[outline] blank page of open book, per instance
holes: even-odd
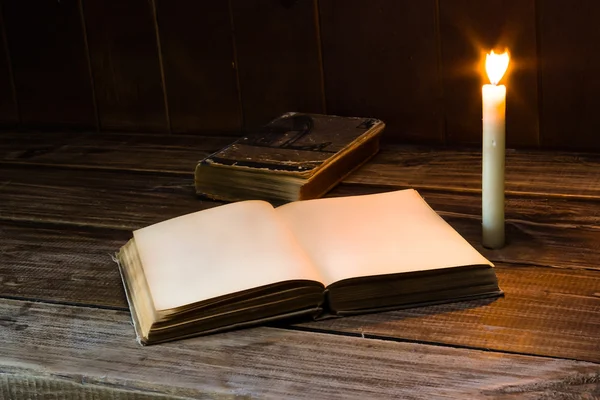
[[[296,238],[320,270],[326,285],[344,279],[371,275],[390,274],[471,265],[492,265],[432,209],[414,189],[369,195],[311,200],[292,203],[279,207],[277,211],[294,233]]]
[[[147,282],[154,302],[155,309],[164,310],[288,280],[304,279],[321,280],[319,276],[291,233],[268,203],[260,201],[246,201],[213,208],[171,219],[135,231],[134,236]]]

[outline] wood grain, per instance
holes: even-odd
[[[156,132],[167,132],[169,128],[165,105],[164,90],[161,75],[160,64],[152,3],[147,0],[84,0],[83,5],[97,103],[99,114],[100,126],[102,130],[122,130]]]
[[[0,297],[30,299],[57,303],[128,309],[117,266],[111,256],[132,237],[131,232],[125,231],[58,226],[41,227],[30,223],[12,223],[3,221],[0,230]]]
[[[164,135],[109,133],[95,134],[79,133],[47,133],[7,132],[0,136],[0,163],[56,166],[89,169],[154,171],[163,174],[168,173],[188,176],[192,176],[197,161],[232,142],[234,138],[213,136],[212,137],[189,135]]]
[[[448,190],[481,193],[481,151],[466,149],[453,149],[400,146],[386,146],[370,162],[348,177],[344,182],[371,185],[385,185],[411,187],[422,189]],[[549,198],[553,197],[562,198],[597,199],[600,195],[600,155],[592,153],[551,152],[519,150],[509,150],[506,154],[506,194],[511,195],[518,195]]]
[[[600,254],[597,250],[597,245],[600,241],[600,231],[599,227],[576,226],[567,228],[540,224],[534,222],[506,220],[506,246],[499,250],[484,249],[481,244],[481,222],[480,217],[469,219],[439,211],[441,216],[487,258],[496,262],[500,261],[518,264],[540,265],[567,268],[580,268],[600,270]]]
[[[65,145],[71,140],[82,134],[73,131],[63,132],[30,132],[26,131],[20,132],[10,131],[3,131],[0,135],[0,162],[10,160],[14,160],[31,158],[35,159],[35,157],[42,154],[49,153]]]
[[[328,112],[332,114],[381,118],[388,126],[383,136],[385,140],[441,143],[443,139],[441,104],[441,86],[437,56],[435,9],[435,1],[419,2],[388,0],[366,1],[356,0],[321,0],[319,4],[322,36],[325,85]]]
[[[599,157],[582,155],[529,153],[524,157],[514,157],[515,175],[508,170],[507,231],[508,245],[499,252],[480,248],[480,194],[473,186],[480,179],[473,166],[478,154],[473,152],[402,153],[386,150],[345,182],[356,184],[341,194],[348,195],[364,193],[364,187],[376,187],[376,191],[413,187],[417,188],[430,204],[473,244],[494,261],[549,265],[573,268],[597,268],[600,264],[595,247],[599,237],[600,203],[598,199],[599,176],[595,172]],[[193,195],[192,172],[200,151],[190,151],[187,147],[195,139],[200,147],[203,143],[199,138],[179,137],[168,146],[173,152],[163,152],[168,143],[159,135],[152,141],[142,136],[102,135],[100,140],[94,136],[82,136],[72,141],[80,144],[36,153],[19,152],[13,157],[27,163],[32,159],[50,165],[54,162],[74,166],[116,170],[112,172],[97,171],[84,174],[70,169],[35,169],[34,165],[12,166],[8,164],[0,171],[1,191],[5,200],[0,206],[2,219],[29,220],[133,229],[168,218],[218,204],[200,200]],[[139,169],[148,172],[167,171],[159,176],[118,171],[124,169]],[[533,196],[524,183],[530,182],[538,187]],[[561,164],[560,175],[548,169],[555,164]],[[85,199],[94,199],[93,206],[81,207]],[[181,167],[186,157],[190,160],[186,171]],[[126,201],[130,208],[121,207]],[[171,176],[171,168],[177,174]],[[462,176],[457,180],[452,176]]]
[[[501,288],[505,291],[505,297],[492,302],[486,301],[465,302],[301,324],[296,326],[326,332],[344,332],[403,340],[446,344],[464,347],[577,359],[598,362],[600,357],[600,275],[594,271],[518,266],[499,263],[496,268]],[[127,309],[119,273],[110,256],[131,237],[130,232],[87,228],[48,226],[44,227],[23,223],[4,223],[0,235],[0,297],[27,299],[38,301]],[[527,337],[526,341],[517,340],[520,336]],[[288,325],[284,323],[279,326],[288,329]]]
[[[509,222],[553,225],[557,228],[578,228],[583,227],[600,228],[600,202],[596,199],[590,199],[584,200],[563,198],[522,196],[517,194],[505,197],[506,211],[506,217]],[[434,209],[448,216],[470,216],[477,220],[481,215],[481,199],[480,195],[468,192],[441,191],[434,189],[419,189],[419,192]],[[353,195],[377,193],[406,188],[401,186],[396,187],[342,183],[327,194],[328,197],[349,196]]]
[[[40,373],[39,375],[33,374],[26,370],[3,367],[0,373],[0,398],[7,399],[15,399],[56,398],[57,393],[61,394],[60,398],[81,400],[90,399],[129,400],[171,400],[175,397],[162,394],[110,387],[104,386],[102,382],[91,384],[77,378],[79,377],[50,376]]]
[[[4,128],[9,127],[15,127],[19,121],[18,109],[14,89],[14,83],[10,58],[5,31],[5,25],[2,13],[2,7],[0,4],[0,127]]]
[[[3,200],[0,204],[0,218],[7,220],[41,222],[59,224],[85,225],[130,230],[138,228],[170,218],[211,207],[222,203],[204,201],[196,197],[194,189],[192,176],[163,176],[140,173],[126,173],[118,171],[91,171],[85,172],[74,170],[50,169],[4,166],[0,171],[0,194]]]
[[[357,333],[398,339],[440,343],[477,348],[578,359],[598,362],[600,351],[600,315],[597,311],[600,306],[600,276],[594,271],[515,266],[499,263],[496,272],[506,297],[493,302],[475,301],[354,317],[304,324],[298,326],[324,331]],[[123,309],[127,307],[117,269],[110,257],[130,236],[129,232],[61,227],[42,228],[21,223],[5,223],[0,231],[0,291],[0,296],[50,302],[91,305]],[[516,340],[521,334],[528,338],[525,342]]]
[[[542,144],[546,146],[587,150],[600,149],[600,137],[596,133],[600,127],[595,111],[600,105],[596,94],[600,88],[597,71],[600,67],[600,57],[597,51],[597,44],[600,40],[600,33],[596,27],[596,17],[600,11],[600,3],[579,0],[571,2],[567,8],[560,0],[543,0],[538,1],[541,72],[541,88],[542,96],[541,121],[543,130]]]
[[[444,90],[444,101],[447,142],[451,144],[462,143],[481,143],[481,117],[482,113],[481,86],[490,82],[485,74],[485,54],[493,49],[497,52],[509,51],[511,56],[510,68],[502,83],[507,85],[506,138],[508,146],[532,147],[539,145],[538,100],[538,83],[536,59],[536,27],[535,0],[496,0],[483,2],[475,0],[439,0],[442,67]]]
[[[567,358],[600,362],[600,274],[596,271],[578,271],[549,268],[507,266],[500,264],[496,269],[500,287],[505,291],[505,297],[492,302],[481,300],[351,317],[307,323],[303,327],[325,331],[339,331],[379,338],[399,338],[423,342],[439,343],[517,353]]]
[[[92,86],[84,43],[84,35],[79,4],[79,0],[44,1],[33,4],[27,1],[3,1],[3,16],[12,64],[22,126],[26,128],[63,128],[94,129],[96,125],[95,109],[93,99]]]
[[[19,166],[5,165],[0,171],[0,191],[3,201],[0,205],[0,218],[6,220],[85,225],[131,230],[169,218],[222,204],[195,197],[192,176],[177,176],[117,171],[99,171],[89,170],[85,173],[75,170],[54,168],[41,169],[25,165]],[[595,250],[600,239],[600,227],[596,225],[600,211],[600,202],[589,202],[590,207],[580,207],[582,215],[577,218],[582,221],[590,214],[592,219],[583,225],[574,224],[570,219],[577,210],[556,211],[554,221],[560,220],[560,224],[543,222],[546,217],[541,210],[545,207],[552,207],[553,202],[538,207],[538,202],[519,199],[511,204],[516,208],[507,210],[507,246],[497,251],[481,248],[481,230],[480,213],[475,213],[480,207],[480,197],[474,195],[455,198],[453,193],[421,192],[434,208],[462,235],[492,261],[499,261],[573,268],[600,268],[600,254]]]
[[[191,167],[202,155],[220,148],[228,138],[175,135],[73,134],[8,134],[0,135],[0,330],[0,397],[15,398],[60,392],[75,398],[102,397],[121,399],[223,397],[288,398],[543,398],[594,397],[600,384],[600,253],[596,252],[600,238],[599,155],[583,153],[512,151],[508,155],[507,246],[497,251],[480,250],[494,262],[505,297],[491,301],[473,301],[307,323],[284,323],[143,348],[136,345],[118,271],[109,256],[131,236],[132,229],[171,217],[220,204],[197,198],[193,192]],[[479,249],[480,235],[479,151],[430,149],[408,146],[388,146],[371,162],[331,192],[329,196],[358,194],[416,186],[435,210]]]
[[[113,169],[118,168],[190,174],[198,160],[230,143],[233,139],[207,136],[191,137],[187,135],[140,135],[118,134],[84,135],[69,136],[64,133],[33,133],[21,137],[19,133],[6,133],[0,136],[0,158],[12,162],[21,161],[34,164]],[[424,190],[481,193],[481,151],[474,149],[389,145],[385,145],[373,159],[346,179],[345,183],[376,187],[380,190],[409,187]],[[508,196],[591,200],[600,198],[600,155],[592,153],[522,150],[508,149],[506,159],[506,187]]]
[[[0,304],[1,326],[0,345],[3,379],[25,374],[33,380],[63,380],[69,388],[84,390],[80,382],[96,387],[112,387],[153,394],[188,397],[229,397],[235,395],[253,398],[429,398],[440,396],[467,398],[492,398],[503,393],[526,392],[534,387],[553,398],[570,389],[584,388],[585,393],[592,393],[593,388],[584,384],[599,382],[600,366],[590,363],[433,346],[266,328],[258,328],[186,340],[157,346],[141,347],[135,343],[127,312],[5,300]],[[347,363],[349,354],[354,362]]]
[[[100,188],[98,182],[107,182],[106,176],[94,174],[97,178],[84,180],[62,175],[76,183],[84,183],[90,189],[82,190],[68,189],[51,182],[46,185],[27,185],[22,182],[11,191],[0,190],[7,203],[0,208],[2,219],[6,221],[30,221],[59,224],[67,229],[73,224],[77,230],[82,226],[108,228],[129,231],[176,216],[216,206],[221,203],[199,200],[193,196],[192,188],[186,184],[176,185],[174,180],[165,181],[157,177],[152,183],[157,187],[142,184],[139,179],[131,178],[119,173],[120,179]],[[495,262],[508,262],[517,265],[526,264],[578,269],[600,269],[600,255],[595,251],[600,235],[600,227],[590,227],[562,228],[544,224],[507,220],[507,246],[500,250],[491,250],[481,247],[480,217],[443,211],[449,209],[436,202],[445,203],[441,197],[434,201],[426,194],[425,199],[461,234],[486,257]],[[19,237],[32,238],[32,234],[16,230],[14,235],[21,247],[26,246]],[[132,191],[139,193],[135,200],[130,200],[127,206],[123,207],[123,199]],[[84,207],[86,193],[97,192],[90,204]],[[38,201],[35,206],[23,206],[23,202]],[[74,236],[67,232],[65,242]],[[122,240],[129,236],[117,235]],[[164,205],[167,198],[170,206]],[[7,238],[6,243],[13,242]]]
[[[315,0],[288,1],[260,0],[249,1],[243,0],[230,0],[237,55],[238,69],[245,129],[252,130],[267,123],[283,113],[290,111],[324,113],[321,64]]]
[[[190,0],[171,1],[167,0],[156,0],[156,6],[171,126],[173,132],[193,133],[200,132],[221,132],[235,135],[242,127],[242,119],[237,82],[233,48],[233,35],[230,22],[230,15],[227,1],[201,2]]]

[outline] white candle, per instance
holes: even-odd
[[[483,138],[482,187],[482,243],[484,247],[496,249],[502,247],[505,241],[504,200],[505,142],[505,125],[506,89],[505,85],[497,85],[508,67],[509,57],[507,53],[498,56],[493,51],[486,57],[486,70],[491,83],[483,86],[482,91]]]

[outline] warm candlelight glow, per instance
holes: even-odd
[[[486,59],[486,71],[491,83],[496,86],[505,73],[508,67],[509,61],[509,55],[507,51],[502,54],[495,54],[493,49],[490,54],[487,54]]]
[[[506,85],[497,85],[507,70],[509,62],[509,56],[507,52],[503,54],[496,54],[492,51],[486,58],[486,71],[491,83],[482,86],[482,215],[482,245],[487,248],[498,249],[504,246],[505,240],[505,188],[504,184],[505,168],[505,133]]]

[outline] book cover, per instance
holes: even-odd
[[[361,165],[378,151],[380,135],[385,125],[382,121],[372,118],[360,118],[290,112],[275,119],[255,133],[249,134],[200,161],[197,166],[195,176],[197,193],[215,199],[231,201],[257,199],[300,200],[320,197],[348,174]]]

